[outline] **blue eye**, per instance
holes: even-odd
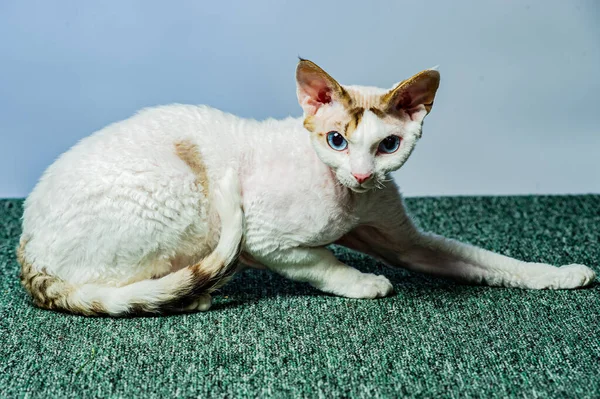
[[[391,135],[382,140],[379,145],[378,150],[381,153],[391,154],[398,150],[401,141],[400,137],[393,135]]]
[[[339,133],[335,131],[332,131],[327,134],[327,141],[330,147],[335,150],[338,151],[342,151],[346,149],[347,147],[347,142],[345,138]]]

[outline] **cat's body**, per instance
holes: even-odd
[[[384,179],[405,161],[420,136],[421,121],[433,103],[431,88],[417,88],[429,93],[426,102],[405,105],[402,116],[385,107],[396,98],[376,88],[345,87],[341,97],[336,100],[336,88],[305,99],[299,91],[306,118],[258,121],[244,119],[204,106],[173,105],[144,110],[131,118],[109,126],[82,141],[52,164],[26,201],[19,258],[23,268],[22,281],[38,306],[78,313],[119,315],[135,312],[206,309],[210,306],[210,293],[224,283],[235,270],[236,257],[241,251],[243,263],[270,268],[292,279],[306,281],[327,292],[354,298],[373,298],[388,295],[393,288],[386,278],[362,273],[338,261],[323,247],[334,242],[365,252],[391,264],[475,282],[530,288],[572,288],[590,283],[595,275],[586,266],[574,265],[560,269],[548,265],[528,264],[443,238],[418,232],[408,217],[395,184]],[[317,143],[329,140],[331,132],[342,132],[354,154],[343,148],[330,154]],[[380,153],[378,143],[392,132],[401,136],[402,147],[388,154]],[[331,167],[331,163],[344,152],[351,158],[346,165]],[[417,98],[418,90],[410,87],[400,94]],[[316,71],[313,63],[307,64],[309,75]],[[320,101],[321,111],[313,109],[315,100]],[[436,72],[425,77],[436,80]]]
[[[229,168],[239,177],[242,193],[242,204],[246,222],[245,251],[254,256],[272,249],[299,246],[323,246],[338,239],[358,223],[357,200],[362,197],[341,186],[312,150],[301,119],[269,120],[262,122],[242,119],[206,106],[173,105],[147,109],[129,119],[112,125],[83,140],[51,166],[27,200],[23,231],[28,250],[45,252],[35,264],[56,276],[78,284],[89,282],[124,285],[134,279],[163,275],[172,268],[168,265],[148,267],[156,247],[172,241],[169,249],[162,248],[169,259],[178,255],[178,248],[188,248],[200,258],[211,252],[215,240],[207,237],[211,232],[205,215],[209,205],[194,184],[196,177],[193,171],[177,154],[176,145],[195,147],[205,164],[209,181],[220,181]],[[188,230],[193,242],[212,241],[204,248],[176,239]],[[89,266],[81,268],[82,255]],[[132,268],[144,258],[147,264]],[[122,260],[115,265],[114,257]],[[147,230],[142,224],[152,225]]]

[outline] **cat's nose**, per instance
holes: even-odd
[[[359,184],[361,184],[371,178],[372,174],[373,173],[363,173],[365,174],[359,173],[353,173],[353,175]]]

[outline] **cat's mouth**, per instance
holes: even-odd
[[[347,187],[354,192],[359,193],[364,193],[377,189],[381,189],[385,188],[385,184],[382,182],[385,180],[381,180],[376,177],[374,177],[374,178],[362,184],[349,186]]]
[[[344,174],[338,171],[334,173],[336,173],[338,181],[343,186],[355,193],[365,193],[381,186],[376,176],[360,184],[352,177],[348,177]]]

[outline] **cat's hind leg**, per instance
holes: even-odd
[[[211,202],[215,207],[220,220],[220,232],[217,246],[208,256],[197,262],[159,278],[148,278],[123,285],[112,285],[101,281],[79,282],[59,277],[35,265],[35,256],[28,255],[26,249],[28,242],[26,238],[22,238],[18,256],[22,269],[21,281],[26,290],[30,293],[36,305],[43,308],[57,310],[86,315],[95,315],[106,314],[114,316],[142,313],[158,313],[191,310],[207,310],[211,303],[210,293],[225,283],[236,269],[243,230],[243,215],[241,207],[241,196],[238,178],[234,171],[229,171],[216,186],[211,193]]]
[[[212,296],[209,294],[202,294],[192,300],[193,301],[182,310],[191,312],[196,311],[205,311],[209,310],[212,305]]]

